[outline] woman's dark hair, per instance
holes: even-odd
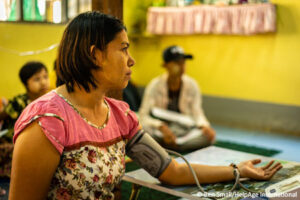
[[[28,79],[29,79],[35,74],[39,72],[43,69],[47,70],[46,66],[42,63],[37,61],[30,61],[23,65],[19,72],[19,76],[21,80],[25,87],[27,87],[27,83]]]
[[[53,68],[55,72],[56,76],[56,87],[58,87],[64,84],[64,82],[58,77],[57,72],[57,61],[55,58],[54,64],[54,68]]]
[[[92,74],[92,70],[99,70],[101,68],[95,64],[95,60],[90,51],[91,46],[94,45],[103,52],[106,48],[108,43],[112,41],[119,32],[127,29],[120,20],[112,16],[101,13],[97,11],[81,13],[69,23],[64,32],[58,53],[56,70],[58,76],[66,85],[68,92],[73,92],[75,83],[79,87],[83,87],[85,91],[90,92],[90,87],[97,88],[97,81]]]

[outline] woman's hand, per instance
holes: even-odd
[[[274,161],[275,160],[270,161],[269,163],[262,167],[257,167],[253,166],[261,162],[261,160],[259,159],[255,159],[253,160],[245,161],[238,164],[237,166],[241,177],[249,178],[257,180],[267,180],[271,179],[274,174],[279,170],[283,167],[282,166],[281,164],[277,162],[277,163],[273,165]]]

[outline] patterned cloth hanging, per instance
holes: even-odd
[[[220,34],[243,35],[249,35],[261,33],[274,32],[276,31],[276,8],[274,4],[266,3],[262,4],[252,4],[228,6],[213,6],[207,5],[180,7],[150,7],[148,11],[147,26],[147,32],[154,34],[173,34],[177,35],[194,34]]]

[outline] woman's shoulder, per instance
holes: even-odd
[[[59,97],[53,90],[37,99],[28,105],[24,110],[20,116],[15,124],[14,128],[15,132],[13,141],[15,142],[18,137],[26,127],[34,121],[38,121],[38,123],[48,139],[49,139],[61,154],[66,143],[66,139],[67,137],[65,131],[65,126],[66,112],[63,107],[62,102]]]
[[[111,98],[106,97],[105,99],[109,106],[111,115],[112,116],[117,119],[117,123],[119,123],[120,124],[122,120],[127,122],[130,121],[137,121],[137,118],[135,112],[130,109],[129,105],[125,102],[124,101],[118,100]]]
[[[137,133],[138,130],[141,129],[138,119],[135,113],[131,110],[130,109],[129,105],[125,102],[120,100],[118,100],[111,98],[106,97],[105,99],[109,105],[111,113],[110,117],[111,117],[110,121],[111,123],[109,124],[113,124],[119,127],[119,129],[123,138],[130,138]]]
[[[52,113],[61,115],[65,112],[63,112],[65,106],[62,104],[64,103],[62,99],[53,91],[51,91],[46,94],[40,97],[32,102],[25,108],[23,112],[28,114],[31,115],[36,115],[48,113]]]
[[[125,110],[129,109],[129,105],[125,102],[121,100],[118,100],[113,98],[107,97],[105,97],[106,102],[108,103],[111,109],[116,110],[127,111]]]

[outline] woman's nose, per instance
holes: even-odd
[[[130,56],[132,55],[129,55],[128,66],[131,67],[135,64],[135,60]]]

